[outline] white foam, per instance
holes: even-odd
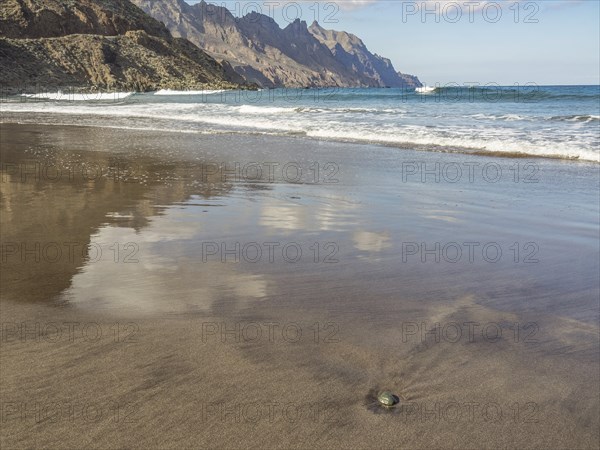
[[[228,91],[223,89],[219,90],[176,90],[165,89],[154,92],[154,95],[159,96],[184,96],[205,95],[212,95]]]
[[[125,99],[134,94],[136,92],[124,92],[102,93],[99,92],[95,93],[88,93],[76,94],[71,92],[67,92],[57,91],[59,92],[52,93],[22,94],[23,97],[35,99],[43,99],[63,101],[94,101],[117,100]]]
[[[267,107],[248,105],[244,105],[237,107],[238,112],[245,114],[260,114],[258,115],[267,114],[279,114],[283,113],[287,114],[296,112],[297,110],[296,108],[276,107]]]
[[[566,120],[573,122],[582,122],[589,123],[591,122],[600,120],[600,116],[596,115],[578,115]]]
[[[516,114],[502,114],[502,115],[477,113],[479,114],[470,115],[467,117],[479,120],[490,120],[494,121],[499,120],[511,122],[512,121],[531,121],[533,117],[528,117]]]
[[[401,147],[420,146],[438,146],[458,151],[474,150],[496,152],[511,152],[543,156],[565,157],[600,162],[600,153],[596,150],[598,143],[597,128],[578,122],[558,122],[552,128],[539,126],[523,128],[518,120],[534,121],[536,116],[509,114],[442,115],[443,120],[437,121],[417,110],[409,113],[394,108],[394,116],[377,115],[371,120],[364,114],[342,114],[335,108],[325,109],[305,107],[291,107],[247,105],[199,102],[193,103],[149,103],[145,102],[108,104],[29,102],[3,102],[3,112],[66,114],[73,116],[72,124],[98,124],[123,128],[150,128],[167,131],[220,133],[224,132],[283,135],[301,135],[326,140],[376,143]],[[475,119],[499,120],[496,125],[482,121],[473,123]],[[77,120],[77,115],[86,119]],[[93,116],[102,116],[97,121]],[[310,111],[314,114],[303,114]]]
[[[507,121],[514,121],[525,120],[526,118],[517,114],[507,114],[500,116],[499,119]]]
[[[585,148],[583,143],[558,143],[554,140],[538,137],[534,142],[524,141],[517,136],[506,136],[506,129],[503,135],[495,136],[491,135],[483,137],[477,134],[470,134],[466,132],[457,132],[449,136],[442,136],[438,133],[416,127],[408,127],[404,132],[389,133],[384,130],[349,130],[321,129],[309,131],[306,136],[329,140],[337,140],[353,142],[375,143],[408,146],[412,145],[431,146],[438,146],[446,148],[463,149],[475,151],[504,152],[528,154],[538,156],[569,158],[577,158],[583,160],[600,162],[600,154],[596,151]]]

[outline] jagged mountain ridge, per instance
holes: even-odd
[[[237,74],[232,78],[232,68],[220,64],[205,52],[186,40],[173,37],[165,26],[145,13],[128,0],[2,0],[0,4],[0,79],[5,90],[32,90],[36,84],[42,88],[69,87],[83,90],[87,88],[120,89],[144,91],[166,88],[178,89],[195,88],[236,88],[241,78]]]
[[[139,7],[158,20],[164,23],[174,35],[187,38],[217,59],[226,61],[249,82],[253,82],[265,87],[279,87],[334,86],[413,87],[421,85],[416,77],[402,75],[396,72],[390,60],[371,53],[359,38],[349,33],[325,30],[316,22],[309,27],[304,21],[297,20],[283,29],[270,17],[254,12],[236,19],[227,8],[202,2],[191,5],[182,0],[132,0]]]
[[[297,43],[290,37],[294,30],[293,25],[282,30],[270,17],[250,13],[244,20],[238,20],[225,8],[203,3],[190,5],[181,0],[134,0],[136,4],[152,16],[166,24],[175,36],[185,37],[217,59],[229,62],[247,81],[256,83],[264,87],[287,86],[313,86],[347,84],[352,82],[352,73],[333,74],[323,69],[324,64],[333,64],[341,73],[345,69],[336,61],[329,51],[307,33],[304,40],[306,45],[312,46],[313,53],[298,61],[287,55]],[[325,60],[319,61],[320,57]]]
[[[315,21],[309,28],[310,33],[330,49],[330,50],[336,57],[340,61],[348,68],[358,73],[362,73],[377,81],[380,86],[391,86],[398,87],[400,79],[390,60],[370,52],[361,39],[354,35],[343,31],[326,30]]]

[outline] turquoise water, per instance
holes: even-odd
[[[6,97],[2,104],[2,121],[9,121],[12,114],[16,113],[19,121],[28,121],[200,133],[241,133],[304,136],[321,140],[376,143],[389,146],[436,151],[466,152],[519,153],[525,155],[600,161],[600,86],[526,86],[505,87],[442,87],[427,95],[400,89],[284,89],[253,91],[162,91],[155,93],[137,93],[73,95],[67,92],[52,95],[41,93],[36,97]]]

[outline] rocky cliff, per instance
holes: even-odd
[[[362,75],[361,81],[369,85],[375,85],[381,87],[418,87],[422,85],[415,76],[405,77],[394,69],[392,62],[388,59],[372,53],[367,48],[361,39],[350,33],[324,29],[315,20],[309,29],[310,33],[330,49],[333,55],[350,71]]]
[[[166,25],[173,35],[186,38],[219,60],[227,61],[233,69],[248,81],[267,87],[283,86],[292,87],[319,86],[339,86],[350,87],[359,86],[388,87],[420,86],[418,79],[401,77],[394,68],[390,60],[371,53],[359,38],[349,33],[326,30],[315,22],[309,28],[305,22],[297,20],[283,29],[270,17],[254,12],[237,19],[226,8],[201,2],[191,6],[183,0],[131,0],[143,10]]]
[[[224,67],[206,53],[185,39],[174,38],[164,25],[127,0],[0,0],[0,81],[4,90],[30,90],[66,87],[85,89],[92,88],[147,91],[165,88],[178,89],[192,88],[197,89],[234,88],[241,79],[228,64]]]
[[[422,87],[423,85],[417,76],[406,74],[399,72],[397,72],[398,77],[401,79],[405,86],[413,88]]]

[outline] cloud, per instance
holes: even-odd
[[[544,2],[544,6],[548,9],[561,9],[567,7],[578,6],[583,5],[585,0],[556,0],[552,1],[548,1]]]
[[[347,10],[351,10],[363,8],[376,3],[380,2],[380,0],[345,0],[337,3],[340,9]]]

